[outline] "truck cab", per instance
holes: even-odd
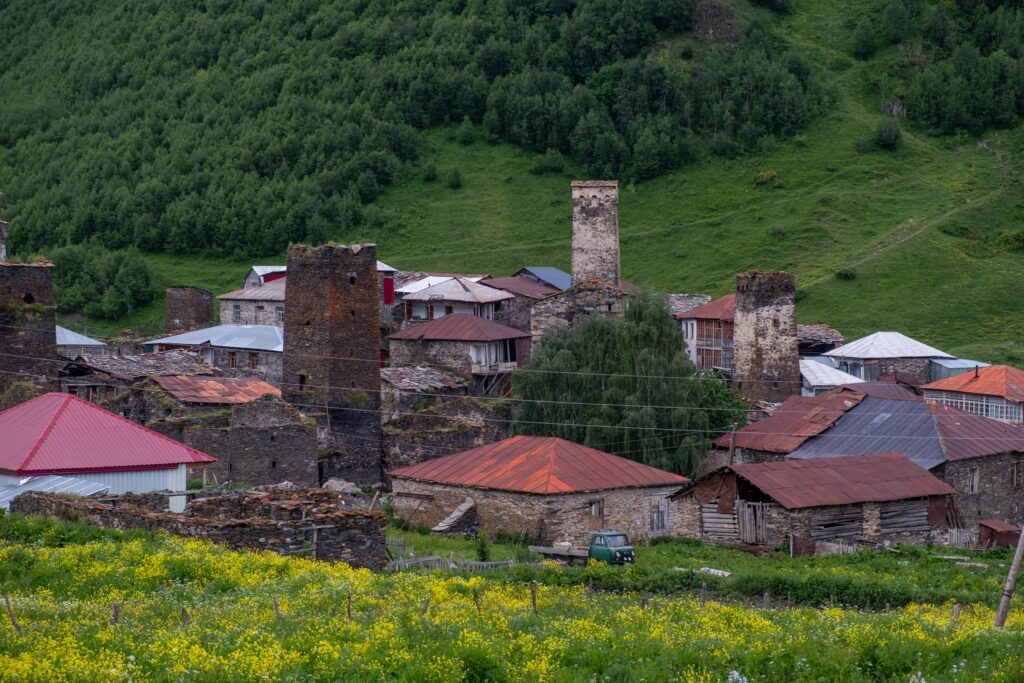
[[[629,544],[629,539],[625,533],[614,531],[600,531],[592,534],[590,541],[588,556],[589,558],[605,562],[609,564],[630,564],[635,563],[635,556],[633,547]]]

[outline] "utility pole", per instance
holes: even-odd
[[[1024,555],[1024,525],[1022,525],[1021,533],[1011,565],[995,620],[994,626],[998,628],[1004,627],[1009,611],[1010,605],[1022,559]]]

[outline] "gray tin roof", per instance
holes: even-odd
[[[283,328],[270,325],[242,325],[226,324],[192,331],[146,342],[147,345],[197,346],[208,345],[216,347],[283,352]]]
[[[11,500],[20,494],[31,491],[72,494],[85,497],[105,493],[110,489],[108,485],[77,478],[54,475],[48,475],[28,478],[19,485],[0,486],[0,509],[9,510]]]

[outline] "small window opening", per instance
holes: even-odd
[[[298,380],[299,378],[299,385],[300,389],[304,387],[305,386],[307,377],[304,374],[300,374]]]
[[[356,312],[353,308],[351,311],[351,315],[354,317],[356,316]]]
[[[34,296],[30,293],[26,293],[23,298],[24,303],[29,304],[35,303],[34,302]]]
[[[271,463],[271,469],[276,469],[277,465],[277,464],[276,460],[272,460]]]
[[[356,273],[354,272],[350,272],[346,275],[348,275],[349,284],[355,284],[356,282]]]

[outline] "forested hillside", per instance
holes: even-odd
[[[526,263],[568,266],[568,179],[582,175],[621,177],[623,262],[626,278],[662,291],[727,292],[734,272],[753,267],[789,269],[798,275],[801,319],[831,322],[850,336],[888,327],[981,360],[1024,359],[1018,339],[1024,336],[1024,194],[1019,171],[1024,159],[1024,11],[1014,2],[891,0],[839,3],[824,0],[594,0],[534,2],[155,2],[74,4],[13,0],[0,9],[0,188],[16,254],[24,256],[82,243],[95,255],[62,308],[112,320],[88,328],[100,334],[160,321],[160,304],[128,290],[146,280],[131,249],[140,248],[155,286],[185,282],[223,291],[235,287],[252,259],[280,261],[289,240],[374,239],[384,259],[398,267],[506,273]]]

